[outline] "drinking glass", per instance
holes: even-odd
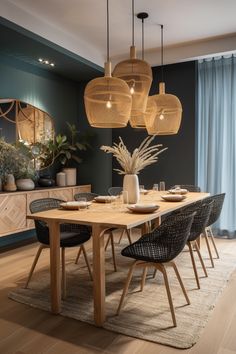
[[[154,191],[158,191],[159,190],[158,183],[157,184],[153,184],[153,189]]]
[[[159,185],[160,189],[159,187],[160,191],[165,191],[165,182],[164,181],[160,181]]]
[[[144,185],[139,185],[139,188],[140,192],[144,191],[145,187]]]
[[[122,201],[124,205],[127,205],[129,202],[128,191],[123,191],[122,194]]]

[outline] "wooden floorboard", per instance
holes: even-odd
[[[236,353],[236,271],[232,276],[227,286],[223,292],[201,337],[196,345],[184,351],[110,332],[75,320],[53,315],[41,310],[32,308],[8,299],[7,294],[13,288],[22,284],[27,275],[38,245],[32,244],[0,254],[0,267],[1,271],[0,284],[0,354],[79,354],[105,353],[116,354],[177,354],[181,352],[185,354],[231,354]],[[236,263],[236,240],[215,239],[219,250],[235,254]],[[47,249],[39,259],[38,269],[48,267],[49,253]],[[76,258],[77,249],[66,250],[66,258],[68,262]]]

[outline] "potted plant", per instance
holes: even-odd
[[[41,170],[45,169],[51,166],[58,161],[64,168],[63,170],[66,174],[67,180],[67,185],[76,185],[76,168],[72,168],[68,166],[70,161],[72,160],[78,163],[83,162],[79,154],[81,151],[85,151],[90,146],[89,141],[91,135],[87,133],[83,134],[80,134],[75,125],[67,122],[67,125],[69,132],[68,136],[63,134],[59,134],[55,137],[54,141],[50,140],[45,144],[39,146],[40,153],[38,159],[37,159],[40,165]]]
[[[124,175],[123,187],[123,191],[127,191],[129,196],[125,197],[129,199],[124,202],[133,204],[138,202],[139,198],[139,186],[138,175],[141,170],[150,165],[158,161],[158,155],[168,148],[159,149],[162,147],[162,144],[158,144],[149,146],[155,137],[153,135],[152,137],[148,136],[140,145],[138,148],[134,149],[133,153],[131,154],[126,147],[120,136],[119,138],[120,142],[117,144],[116,142],[112,147],[108,146],[101,146],[101,150],[105,151],[107,153],[111,153],[117,160],[121,167],[121,169],[113,169],[120,174]]]
[[[0,178],[1,178],[4,190],[9,191],[13,191],[16,189],[14,181],[14,177],[18,172],[20,170],[29,164],[30,160],[25,156],[21,154],[17,147],[10,144],[5,141],[4,138],[0,138]]]
[[[18,190],[33,190],[35,187],[35,182],[34,184],[35,176],[35,170],[29,167],[22,167],[21,169],[17,171],[15,175],[16,179],[16,185]]]

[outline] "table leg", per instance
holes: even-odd
[[[105,320],[105,271],[104,248],[104,236],[103,229],[98,225],[93,225],[92,233],[93,239],[93,281],[94,303],[94,321],[97,326],[101,326]]]
[[[48,221],[50,240],[50,273],[51,279],[50,277],[51,285],[51,309],[52,313],[56,314],[60,313],[61,309],[61,285],[60,262],[60,226],[58,222],[54,221],[50,221],[49,223]]]

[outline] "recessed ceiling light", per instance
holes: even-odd
[[[38,60],[41,64],[50,65],[52,67],[56,66],[55,65],[54,63],[49,61],[48,59],[39,58]]]

